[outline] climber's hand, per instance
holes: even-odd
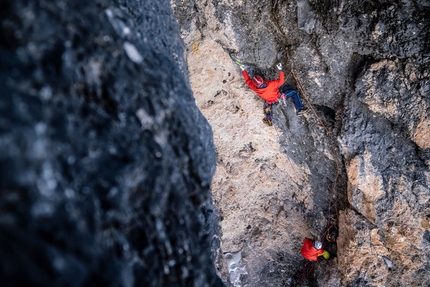
[[[283,70],[282,69],[282,64],[280,63],[279,62],[276,66],[279,71]]]

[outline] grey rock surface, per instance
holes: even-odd
[[[227,0],[207,1],[171,0],[184,39],[191,82],[197,104],[212,126],[217,154],[217,169],[212,186],[215,202],[220,209],[222,234],[221,243],[223,252],[240,252],[248,274],[243,276],[243,286],[426,286],[430,284],[429,259],[430,142],[429,101],[430,7],[428,1],[305,1],[231,1]],[[313,109],[302,118],[297,118],[290,102],[276,108],[273,128],[262,125],[262,101],[244,83],[240,70],[231,61],[228,54],[233,54],[245,64],[250,74],[259,73],[269,80],[279,77],[274,64],[282,62],[286,75],[293,70],[305,91],[302,95]],[[331,251],[333,260],[318,262],[313,279],[305,283],[296,278],[303,261],[296,253],[304,236],[317,237],[324,232],[328,220],[327,209],[335,181],[333,203],[337,210],[339,236]],[[290,78],[286,86],[298,85]],[[228,282],[228,276],[224,272],[223,279]]]
[[[210,126],[195,105],[186,72],[182,41],[168,1],[77,1],[18,1],[1,1],[0,18],[0,286],[223,286],[213,265],[219,245],[217,211],[213,205],[209,189],[215,167],[215,153]]]

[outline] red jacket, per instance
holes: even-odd
[[[247,85],[254,91],[264,100],[270,104],[277,102],[280,97],[280,92],[278,88],[282,85],[284,84],[284,72],[282,71],[279,72],[279,79],[277,80],[266,81],[267,87],[265,88],[258,89],[254,84],[245,69],[242,72]]]
[[[324,250],[322,248],[318,250],[314,247],[311,239],[307,238],[306,237],[303,241],[303,245],[300,251],[301,255],[305,258],[312,261],[317,261],[318,259],[318,255],[323,254],[324,252]]]

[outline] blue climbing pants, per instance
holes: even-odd
[[[292,98],[292,100],[295,106],[295,108],[297,111],[302,109],[303,108],[303,104],[297,91],[295,90],[290,90],[282,92],[282,95],[287,99]]]

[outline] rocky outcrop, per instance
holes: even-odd
[[[0,286],[223,286],[213,267],[217,245],[218,224],[209,189],[216,163],[211,128],[195,105],[187,76],[179,30],[167,1],[2,1],[0,12],[0,151]]]
[[[430,164],[429,141],[429,71],[430,7],[426,1],[404,1],[398,2],[376,1],[205,1],[171,0],[174,13],[181,27],[181,34],[187,46],[186,54],[191,84],[197,104],[212,126],[217,154],[217,168],[212,185],[212,192],[220,213],[222,234],[221,245],[223,253],[240,252],[248,274],[242,274],[241,285],[246,286],[400,286],[425,286],[430,284],[429,232]],[[298,118],[290,101],[276,108],[273,128],[263,125],[262,101],[245,85],[240,71],[228,55],[233,53],[245,64],[249,73],[260,73],[267,79],[277,78],[276,63],[281,61],[287,74],[293,70],[304,89],[302,96],[313,109],[305,117]],[[332,260],[317,263],[314,279],[304,284],[296,276],[304,261],[297,253],[304,236],[317,238],[325,231],[333,210],[328,210],[329,206],[338,209],[336,219],[339,232],[337,243],[331,246]],[[224,281],[229,282],[228,269],[220,271]],[[288,85],[298,85],[290,76]]]
[[[429,134],[430,130],[421,128],[428,119],[429,99],[418,86],[428,86],[428,78],[421,73],[427,69],[411,60],[382,60],[367,67],[357,81],[356,85],[357,89],[355,97],[345,105],[344,126],[340,139],[346,163],[346,169],[349,180],[348,198],[356,214],[343,214],[344,220],[358,221],[355,225],[361,225],[362,229],[357,233],[354,240],[344,240],[342,249],[345,258],[353,258],[345,265],[367,266],[371,271],[362,278],[384,285],[395,286],[400,277],[405,286],[419,286],[429,281],[428,266],[429,242],[426,235],[429,231],[428,222],[429,198],[429,153],[421,139]],[[354,277],[354,270],[343,270],[348,278]],[[383,261],[387,257],[392,263],[392,268]]]
[[[261,286],[430,286],[430,219],[429,72],[430,6],[425,0],[390,1],[282,1],[178,0],[164,1],[18,1],[1,3],[0,72],[0,259],[2,286],[222,286],[213,264],[226,285]],[[259,73],[269,80],[279,76],[274,64],[281,61],[288,76],[286,86],[300,88],[289,71],[294,71],[304,90],[301,94],[311,112],[298,118],[289,100],[274,109],[274,127],[263,125],[262,101],[246,86],[229,53],[243,61],[250,74]],[[340,231],[336,243],[325,243],[333,257],[316,265],[313,279],[303,283],[298,276],[304,261],[298,253],[303,237],[320,237],[332,223]]]

